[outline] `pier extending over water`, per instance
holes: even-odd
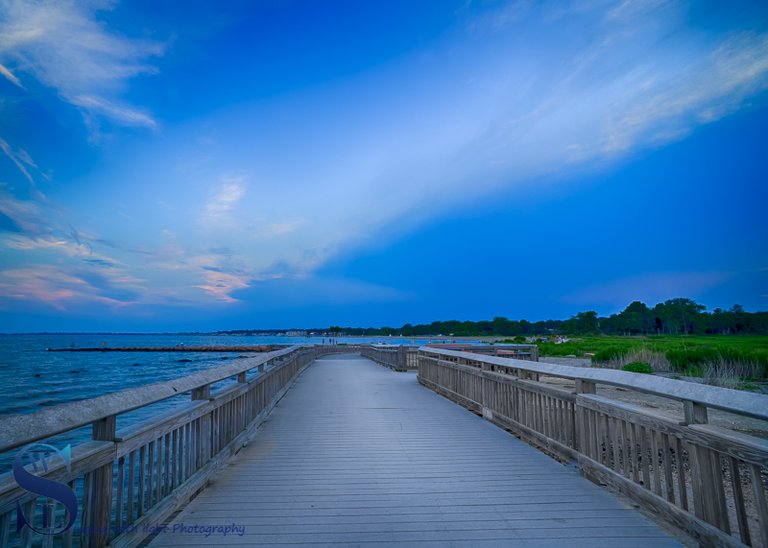
[[[192,544],[347,544],[388,543],[450,545],[599,545],[622,546],[669,545],[692,539],[706,545],[768,545],[768,520],[765,479],[768,466],[768,441],[707,424],[708,408],[768,420],[768,397],[617,371],[584,369],[436,348],[338,347],[293,347],[244,359],[187,377],[50,408],[31,414],[0,417],[0,450],[7,451],[91,424],[94,440],[73,448],[70,466],[55,456],[43,476],[70,486],[78,496],[77,525],[53,537],[24,528],[16,532],[16,502],[28,520],[40,525],[44,500],[20,487],[9,473],[0,480],[0,541],[1,545],[134,546],[149,540],[157,545]],[[680,417],[672,417],[603,397],[598,389],[605,384],[664,396],[680,402]],[[190,403],[141,424],[117,429],[119,415],[185,393]],[[63,505],[49,497],[46,513],[56,516],[54,526],[68,517]],[[680,532],[672,537],[625,501]],[[546,376],[571,380],[572,390],[541,382]],[[196,533],[194,527],[238,526],[227,535],[210,529]],[[600,483],[627,497],[619,500]]]

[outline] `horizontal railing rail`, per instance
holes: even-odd
[[[252,358],[238,360],[232,364],[202,371],[189,376],[141,386],[103,395],[95,398],[62,404],[33,413],[0,417],[0,452],[2,452],[84,426],[109,416],[121,414],[162,401],[193,389],[212,384],[246,372],[295,351],[295,346],[277,351],[269,352]]]
[[[343,353],[359,353],[360,351],[361,345],[337,344],[332,345],[315,345],[316,352],[320,355],[336,354]]]
[[[539,361],[539,350],[537,344],[480,344],[446,343],[431,343],[424,346],[431,348],[459,351],[498,356],[509,358],[535,361]]]
[[[418,369],[418,346],[400,345],[396,346],[392,345],[363,345],[358,348],[361,355],[392,369],[401,372]]]
[[[58,533],[69,521],[69,511],[61,500],[22,488],[11,472],[0,476],[0,546],[29,546],[33,544],[71,546],[136,546],[207,483],[212,474],[253,435],[255,430],[302,370],[318,356],[337,351],[329,347],[308,347],[294,346],[173,380],[129,389],[87,400],[64,404],[26,415],[0,416],[0,451],[34,447],[61,433],[92,425],[92,440],[72,447],[68,464],[59,454],[47,456],[44,473],[36,472],[39,477],[69,486],[77,498],[77,521],[74,526]],[[117,416],[186,393],[191,399],[188,403],[117,431]],[[14,518],[18,504],[27,522],[38,528],[23,527],[18,533]],[[235,378],[237,383],[212,391],[212,384]]]
[[[708,409],[716,409],[744,417],[768,420],[768,396],[628,372],[563,366],[424,347],[419,350],[419,382],[511,431],[532,444],[564,460],[575,461],[583,474],[598,483],[606,484],[628,496],[669,523],[685,531],[704,545],[768,546],[768,440],[709,424]],[[679,416],[673,416],[597,394],[601,384],[668,398],[682,403]],[[573,391],[541,382],[543,376],[575,381]]]

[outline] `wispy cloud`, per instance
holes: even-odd
[[[15,85],[23,89],[24,87],[18,77],[15,76],[8,68],[1,64],[0,65],[0,75],[4,76],[8,80]]]
[[[231,176],[224,176],[216,187],[216,191],[205,207],[203,218],[204,224],[214,225],[227,222],[237,203],[242,199],[246,192],[245,182],[243,177]]]
[[[265,229],[259,235],[265,237],[270,237],[286,235],[293,233],[302,228],[306,224],[306,220],[302,219],[291,219],[283,221],[271,223],[267,225]]]
[[[506,4],[500,11],[479,15],[420,53],[363,73],[254,103],[232,105],[196,119],[131,152],[142,155],[129,181],[116,171],[98,174],[170,204],[160,221],[146,214],[147,202],[120,204],[125,218],[142,219],[118,238],[112,218],[81,239],[63,222],[49,223],[42,203],[0,197],[0,213],[7,215],[5,248],[18,253],[56,253],[73,259],[67,272],[106,271],[113,283],[146,302],[218,302],[227,306],[273,296],[271,289],[303,287],[338,300],[348,293],[356,302],[405,298],[396,290],[345,280],[317,282],[311,276],[334,257],[397,237],[426,221],[502,191],[536,185],[545,176],[592,170],[684,137],[703,125],[744,109],[768,87],[768,33],[758,26],[722,30],[688,28],[685,3],[670,1],[591,0],[549,4],[522,1]],[[91,124],[102,118],[127,126],[156,127],[154,116],[120,100],[130,78],[155,71],[146,61],[163,52],[159,44],[118,36],[97,20],[96,13],[110,4],[11,0],[0,5],[0,64],[12,77],[35,78],[80,110]],[[648,301],[703,291],[722,282],[725,273],[653,273],[583,289],[569,296],[570,302],[627,304],[641,286]],[[48,272],[30,291],[53,302],[65,302],[80,290],[77,282]],[[0,140],[0,148],[29,181],[35,171],[22,152]],[[70,296],[54,292],[57,279]]]
[[[707,32],[687,28],[684,3],[660,2],[608,2],[574,3],[568,16],[555,17],[551,10],[520,1],[506,8],[497,26],[471,25],[472,40],[460,35],[425,56],[362,78],[352,86],[345,82],[322,97],[301,96],[285,106],[286,114],[298,109],[303,113],[291,128],[292,114],[275,124],[294,157],[306,159],[302,167],[275,166],[276,180],[305,182],[275,186],[268,191],[272,204],[290,203],[292,214],[307,220],[287,241],[295,243],[275,259],[290,263],[313,254],[312,269],[337,253],[409,230],[421,222],[498,191],[535,184],[541,177],[593,170],[682,138],[703,125],[748,107],[768,87],[768,33],[755,29]],[[331,124],[306,131],[331,108],[334,97],[354,96],[355,118],[341,116]],[[236,129],[238,122],[218,119]]]
[[[302,218],[276,245],[253,244],[253,226],[239,220],[230,227],[231,244],[246,258],[253,281],[277,269],[287,276],[307,276],[334,256],[409,231],[422,222],[500,190],[535,184],[542,176],[594,169],[684,137],[696,128],[744,108],[768,86],[768,33],[738,30],[697,39],[685,29],[679,2],[625,3],[606,16],[609,3],[601,2],[591,11],[579,5],[572,25],[566,24],[559,43],[543,43],[552,32],[552,13],[541,14],[524,2],[509,9],[500,25],[486,30],[496,46],[477,59],[471,45],[461,56],[456,41],[430,56],[378,74],[367,75],[350,88],[348,82],[322,97],[300,96],[285,104],[285,120],[279,111],[274,116],[277,139],[290,145],[291,156],[304,159],[300,165],[268,165],[277,184],[245,196],[237,192],[238,207],[255,216],[268,205],[273,216]],[[327,96],[340,97],[354,94],[356,118],[335,117],[332,127],[312,124],[333,107]],[[647,278],[647,287],[682,289],[684,280],[693,290],[715,277],[682,276]],[[233,130],[231,139],[222,141],[244,156],[247,150],[234,143],[248,133],[237,120],[216,117],[216,123]],[[219,161],[234,163],[248,173],[249,162],[225,155]],[[475,40],[484,27],[475,25],[470,29]],[[296,109],[303,115],[292,120]],[[403,79],[393,86],[392,77]]]
[[[147,114],[131,107],[121,106],[105,99],[91,96],[78,96],[71,98],[72,104],[82,108],[89,113],[97,115],[102,115],[121,124],[129,126],[141,126],[151,128],[156,128],[157,124],[155,120]]]
[[[246,273],[241,273],[227,272],[212,268],[208,268],[204,270],[206,281],[202,284],[197,286],[220,300],[229,303],[237,302],[237,299],[231,296],[231,293],[249,287],[252,280],[250,276]]]
[[[627,88],[641,90],[606,126],[605,149],[607,153],[623,151],[650,139],[654,144],[672,140],[701,124],[715,121],[736,110],[749,98],[768,88],[768,34],[745,33],[731,36],[701,59],[692,60],[691,64],[675,74],[656,74],[649,68],[630,76],[624,84]]]
[[[146,63],[146,59],[163,53],[162,45],[144,40],[130,39],[112,32],[96,18],[97,11],[110,9],[114,3],[104,0],[97,0],[86,2],[61,2],[53,0],[9,0],[0,4],[0,60],[4,76],[20,86],[18,75],[23,73],[56,90],[62,99],[78,107],[84,115],[104,117],[120,124],[155,127],[156,123],[152,117],[130,105],[120,101],[119,96],[129,79],[137,75],[155,72],[155,68]]]
[[[76,273],[72,273],[47,265],[35,265],[30,268],[0,270],[0,299],[5,300],[9,299],[44,303],[62,311],[88,303],[95,303],[115,308],[125,307],[136,303],[134,294],[127,295],[123,292],[116,292],[105,279],[95,278]]]
[[[11,231],[21,236],[35,238],[41,236],[46,236],[58,232],[56,220],[50,217],[50,212],[46,217],[45,206],[40,200],[17,198],[3,187],[0,183],[0,214],[4,215],[16,228]]]
[[[67,225],[59,211],[49,206],[46,201],[33,199],[18,199],[0,187],[0,247],[4,255],[14,253],[18,259],[0,266],[0,298],[39,301],[63,310],[67,303],[95,302],[112,306],[124,306],[150,297],[152,293],[145,288],[145,281],[129,273],[125,265],[115,258],[95,250],[96,238],[82,233]]]
[[[8,143],[4,139],[0,138],[0,149],[14,164],[30,184],[34,187],[34,179],[26,167],[37,167],[26,152],[22,150],[14,151]]]

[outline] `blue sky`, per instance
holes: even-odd
[[[185,330],[341,325],[398,325],[442,319],[566,318],[584,309],[610,315],[638,298],[651,305],[671,297],[691,297],[711,308],[742,304],[749,310],[768,310],[768,153],[768,6],[763,2],[587,1],[544,3],[522,1],[356,2],[352,1],[134,2],[1,0],[0,5],[0,331]]]

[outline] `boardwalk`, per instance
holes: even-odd
[[[674,546],[678,543],[641,515],[580,475],[573,467],[564,466],[475,415],[419,385],[413,373],[395,373],[358,356],[338,355],[319,359],[300,378],[274,410],[257,437],[152,542],[152,546],[197,545],[327,545],[514,546]],[[193,530],[234,525],[242,529],[225,535],[214,529],[210,536]]]

